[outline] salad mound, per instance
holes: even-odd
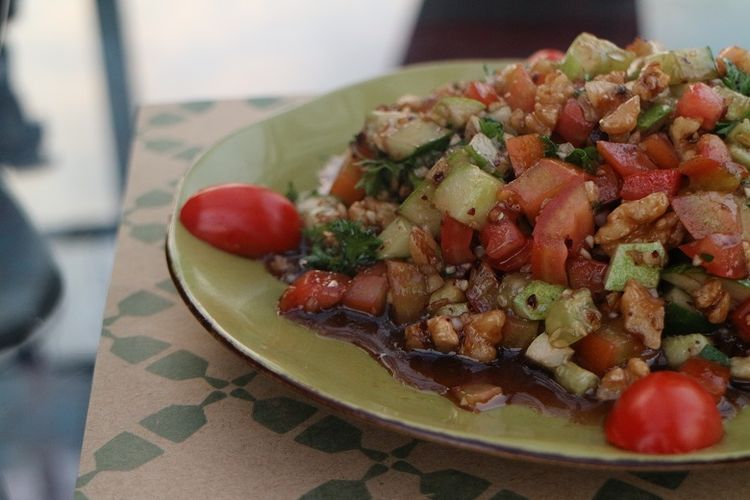
[[[290,284],[279,300],[279,312],[307,324],[324,323],[336,311],[354,312],[357,321],[390,329],[386,347],[407,359],[458,360],[468,373],[513,362],[571,401],[601,403],[607,414],[607,436],[614,445],[641,452],[674,453],[710,446],[722,437],[721,417],[732,417],[747,401],[743,388],[750,379],[750,214],[747,195],[750,160],[750,52],[733,46],[714,56],[708,48],[667,50],[639,38],[625,49],[586,33],[579,35],[565,53],[543,50],[525,61],[495,70],[487,67],[482,80],[448,83],[426,96],[406,95],[369,113],[363,127],[340,158],[340,166],[330,188],[288,195],[297,212],[272,225],[276,232],[304,225],[301,244],[298,237],[265,258],[269,270]],[[440,386],[458,405],[473,411],[513,402],[507,386],[489,380]],[[639,398],[650,390],[664,397]]]

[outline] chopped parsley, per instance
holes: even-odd
[[[566,161],[578,165],[584,170],[589,173],[594,173],[596,170],[600,162],[600,158],[597,151],[596,147],[592,146],[590,146],[583,148],[576,148],[563,159]]]
[[[286,198],[290,200],[292,203],[296,203],[299,198],[299,193],[294,185],[292,181],[289,181],[286,192],[285,193]]]
[[[491,139],[496,138],[502,142],[504,135],[504,130],[503,125],[499,122],[489,117],[479,118],[480,127],[480,131],[486,136]]]
[[[364,227],[359,222],[343,219],[339,219],[304,232],[306,236],[310,241],[310,249],[309,254],[306,258],[306,265],[312,268],[337,272],[352,275],[360,268],[372,265],[378,260],[377,252],[382,244],[381,240],[377,238],[375,232]]]
[[[704,253],[700,253],[699,256],[701,260],[702,261],[708,263],[713,261],[714,260],[714,256],[710,254]]]
[[[750,111],[741,118],[737,120],[729,121],[718,121],[713,132],[721,137],[726,138],[739,123],[745,119],[750,117]]]
[[[557,157],[558,151],[558,146],[548,135],[543,135],[539,137],[541,139],[544,151],[544,155],[547,157]]]
[[[727,87],[746,96],[750,96],[750,74],[744,72],[737,67],[734,63],[727,59],[722,59],[723,62],[726,68],[726,74],[722,80]]]

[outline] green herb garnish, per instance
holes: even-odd
[[[543,135],[539,137],[542,142],[544,151],[544,155],[547,157],[557,157],[558,150],[558,146],[548,135]]]
[[[308,267],[354,275],[358,269],[374,264],[378,260],[377,252],[383,243],[372,230],[363,227],[359,222],[343,219],[339,219],[304,232],[306,236],[310,241],[310,251],[305,260]]]
[[[704,262],[710,262],[714,260],[714,256],[710,254],[704,253],[700,253],[699,255],[700,259]]]
[[[717,122],[715,128],[713,132],[721,137],[726,138],[738,124],[747,118],[750,118],[750,111],[743,115],[740,119],[731,121],[730,120]]]
[[[294,182],[289,181],[285,195],[287,199],[289,199],[292,203],[296,203],[299,198],[299,193],[295,187],[293,183]]]
[[[578,165],[584,170],[589,173],[594,174],[600,162],[600,158],[595,146],[589,146],[584,148],[576,148],[569,154],[565,157],[565,161]]]
[[[504,135],[504,130],[503,126],[500,122],[488,117],[479,119],[480,126],[480,130],[483,134],[489,138],[498,138],[502,143]]]
[[[741,70],[732,62],[725,58],[722,60],[726,68],[726,74],[722,80],[727,87],[746,96],[750,96],[750,74],[746,73]]]

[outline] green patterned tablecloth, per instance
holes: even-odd
[[[580,470],[502,459],[445,447],[395,434],[332,413],[252,368],[202,328],[180,300],[168,276],[164,254],[164,240],[175,184],[199,153],[226,134],[296,101],[269,98],[216,103],[204,102],[147,107],[140,112],[132,151],[129,183],[98,355],[76,490],[75,499],[145,498],[213,499],[258,498],[362,499],[366,498],[525,499],[562,498],[571,499],[750,498],[750,478],[748,466],[689,472],[639,473]]]

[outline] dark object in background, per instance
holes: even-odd
[[[490,58],[513,57],[524,58],[541,48],[556,48],[564,51],[579,32],[587,31],[622,46],[631,42],[638,34],[635,1],[631,0],[581,0],[566,2],[555,0],[477,0],[469,2],[458,2],[451,0],[425,0],[423,4],[404,59],[405,64],[425,61],[464,58]]]

